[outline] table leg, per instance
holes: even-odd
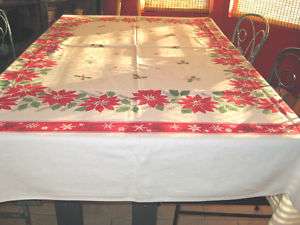
[[[56,214],[57,220],[57,224],[60,225],[83,225],[83,219],[82,210],[80,202],[70,202],[60,201],[56,201],[55,204]]]
[[[132,210],[132,225],[156,225],[158,203],[133,203]]]

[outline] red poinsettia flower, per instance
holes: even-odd
[[[193,19],[192,21],[188,20],[188,22],[191,22],[191,25],[195,25],[200,27],[201,25],[201,27],[205,25],[204,21],[202,20],[204,19],[199,18],[201,19],[196,18],[198,19]]]
[[[249,92],[232,91],[228,90],[230,91],[224,91],[223,99],[224,99],[228,102],[234,103],[235,105],[239,106],[254,105],[255,103],[255,98],[252,96],[251,96]]]
[[[74,35],[70,32],[60,32],[52,31],[54,32],[50,31],[52,32],[46,34],[47,37],[52,38],[63,38],[72,36]]]
[[[236,65],[241,63],[242,61],[241,59],[230,57],[226,57],[228,58],[214,58],[213,60],[216,64],[229,65]]]
[[[36,43],[37,44],[42,45],[35,51],[37,52],[46,53],[50,53],[54,52],[59,49],[60,49],[60,45],[59,47],[60,42],[56,40],[44,39],[39,39],[41,40],[37,40]]]
[[[139,105],[148,105],[153,108],[157,107],[158,106],[163,107],[165,103],[168,103],[167,97],[168,96],[162,95],[161,90],[139,90],[138,92],[134,93],[133,92],[134,97],[133,99],[137,101]]]
[[[208,47],[211,48],[226,48],[228,47],[230,42],[226,39],[220,38],[221,39],[216,39],[214,38],[210,40],[208,44]]]
[[[116,17],[100,17],[99,20],[102,21],[116,21]]]
[[[233,71],[234,75],[244,77],[258,77],[260,76],[258,72],[254,69],[250,69],[243,67],[239,67],[232,69],[232,73]]]
[[[47,54],[48,53],[52,53],[60,49],[61,49],[59,45],[47,45],[39,47],[36,51],[38,53],[43,53]]]
[[[53,26],[50,28],[51,32],[65,32],[71,30],[71,28],[70,27],[58,26]]]
[[[14,80],[15,82],[30,81],[34,78],[37,78],[38,76],[35,72],[28,70],[21,70],[17,71],[8,71],[4,73],[3,74],[4,79],[9,80]]]
[[[57,24],[64,27],[73,26],[79,26],[79,25],[91,22],[92,20],[88,18],[82,18],[66,17],[61,17],[59,21],[59,24]]]
[[[85,20],[81,21],[67,22],[60,23],[59,25],[63,27],[76,27],[90,22],[90,20]]]
[[[79,106],[84,106],[87,111],[95,110],[101,112],[105,110],[106,109],[110,110],[114,110],[116,106],[120,105],[119,104],[119,100],[117,96],[109,96],[105,94],[98,97],[91,97]]]
[[[32,68],[48,68],[52,67],[56,65],[56,62],[52,60],[42,59],[38,59],[40,60],[32,60],[26,63],[25,62],[25,67]]]
[[[11,96],[3,96],[5,97],[0,97],[0,110],[2,109],[7,110],[11,110],[12,107],[16,105],[16,101],[17,99]]]
[[[159,22],[163,20],[159,17],[145,17],[145,20],[148,22]]]
[[[235,49],[221,48],[218,49],[217,50],[216,48],[215,53],[222,55],[226,57],[227,56],[239,55],[241,54],[239,50]]]
[[[184,98],[179,101],[180,104],[183,105],[183,109],[190,109],[195,113],[200,112],[204,113],[209,112],[213,112],[216,107],[217,102],[213,101],[211,97],[203,97],[199,95],[195,95],[197,96],[188,96]]]
[[[61,90],[59,91],[52,91],[43,96],[42,97],[44,103],[48,103],[49,105],[53,105],[58,104],[64,106],[70,103],[71,102],[78,96],[75,91],[69,91]]]
[[[258,102],[258,108],[265,110],[271,111],[273,113],[280,112],[286,115],[288,114],[286,113],[291,113],[293,112],[290,108],[282,99],[278,100],[273,97],[271,98],[258,99],[257,104]]]
[[[67,16],[62,16],[59,21],[62,22],[67,22],[72,21],[70,22],[74,21],[78,21],[79,18]]]
[[[47,56],[42,52],[27,52],[23,53],[20,57],[21,59],[28,60],[42,60]]]
[[[202,37],[213,37],[214,35],[214,33],[208,30],[201,30],[197,32],[197,36]]]
[[[178,24],[182,23],[182,20],[180,19],[173,18],[175,19],[169,19],[163,20],[167,23]]]
[[[126,17],[121,20],[124,22],[131,23],[136,22],[136,18],[132,17]]]
[[[244,91],[251,91],[259,89],[263,87],[263,84],[261,82],[253,80],[232,80],[230,81],[230,85],[231,85],[238,89],[242,89]]]
[[[14,87],[9,88],[7,92],[5,93],[8,95],[16,97],[33,96],[37,96],[39,94],[44,92],[45,87],[44,87],[40,85],[33,85],[27,84],[29,85],[18,85]]]
[[[56,45],[60,43],[60,42],[59,40],[49,39],[39,39],[34,43],[41,45]]]

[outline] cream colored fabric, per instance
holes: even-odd
[[[215,92],[233,89],[228,71],[232,66],[213,63],[214,49],[209,47],[209,39],[205,37],[197,37],[199,27],[188,24],[189,19],[179,19],[161,18],[156,23],[155,19],[139,17],[126,18],[120,17],[112,21],[102,21],[96,17],[89,17],[91,22],[76,26],[69,31],[73,34],[61,42],[59,51],[49,54],[49,59],[54,60],[57,65],[49,69],[46,75],[39,78],[42,85],[54,90],[83,91],[96,96],[107,91],[113,91],[122,96],[130,99],[135,91],[142,90],[161,90],[165,92],[172,90],[188,90],[194,95],[209,97]],[[298,116],[290,112],[286,115],[280,112],[266,114],[260,109],[253,107],[245,107],[239,110],[230,110],[226,113],[221,113],[216,110],[211,113],[195,113],[182,115],[179,104],[167,104],[163,111],[144,107],[137,113],[132,112],[123,113],[107,110],[102,112],[92,111],[75,112],[71,110],[63,110],[55,111],[46,107],[41,110],[6,111],[0,109],[0,116],[3,121],[29,120],[36,121],[56,121],[62,119],[76,121],[145,121],[200,122],[237,123],[295,123],[299,122]],[[257,79],[263,86],[261,93],[266,98],[271,97],[280,98],[262,77]],[[206,24],[216,36],[225,37],[212,20],[204,18],[202,23]],[[8,70],[18,70],[22,65],[22,61],[16,61]],[[240,55],[235,57],[243,61],[241,66],[252,68],[250,64]],[[35,51],[35,45],[26,52]],[[78,16],[69,18],[86,18]],[[137,80],[135,76],[140,76]]]
[[[3,103],[0,113],[0,201],[27,199],[50,199],[106,201],[203,201],[265,196],[287,193],[296,207],[300,210],[300,144],[297,130],[298,118],[293,112],[270,106],[272,110],[266,112],[253,104],[242,107],[223,109],[219,106],[228,102],[219,95],[234,88],[231,82],[238,75],[233,75],[231,66],[214,63],[217,49],[210,47],[224,41],[229,50],[235,49],[210,18],[150,18],[128,17],[87,17],[65,16],[25,53],[29,53],[40,50],[44,38],[60,41],[60,48],[53,53],[46,52],[46,59],[55,61],[56,65],[46,70],[38,68],[33,70],[40,75],[29,82],[34,84],[39,83],[48,88],[29,99],[9,99],[9,93],[21,93],[14,89],[17,78],[8,71],[19,71],[26,63],[37,65],[34,56],[23,55],[2,75],[3,85],[11,84],[2,90],[0,97]],[[109,94],[121,99],[119,104],[131,104],[126,112],[119,109],[89,110],[81,105],[94,98]],[[263,85],[251,100],[274,98],[278,104],[281,99],[266,82],[239,53],[236,57],[242,65],[254,73],[256,81]],[[153,107],[135,99],[133,93],[144,90],[157,90],[162,96],[164,107]],[[209,105],[215,110],[207,111],[203,108],[185,111],[182,102],[196,96],[220,102]],[[52,98],[56,90],[72,91],[69,105]],[[135,123],[130,133],[123,126],[116,130],[114,122]],[[206,35],[219,38],[211,42],[208,37],[200,36],[203,26],[208,26]],[[146,95],[144,100],[151,100],[154,96]],[[198,107],[196,101],[188,107]],[[59,35],[71,36],[57,39]],[[179,124],[185,127],[182,133]],[[292,129],[284,127],[295,125]]]

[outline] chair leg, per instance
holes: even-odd
[[[31,225],[31,216],[29,208],[29,207],[26,203],[22,206],[23,210],[23,213],[25,221],[25,224],[27,225]]]
[[[173,225],[177,225],[178,223],[179,215],[181,206],[180,208],[180,204],[176,204],[176,206],[174,214]]]

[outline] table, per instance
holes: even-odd
[[[300,123],[298,118],[254,68],[234,47],[210,18],[172,18],[89,16],[63,16],[1,75],[0,116],[0,140],[2,144],[0,152],[0,201],[28,199],[155,202],[219,200],[282,194],[288,194],[296,208],[300,209],[300,162]],[[155,210],[151,207],[148,211],[155,215]]]

